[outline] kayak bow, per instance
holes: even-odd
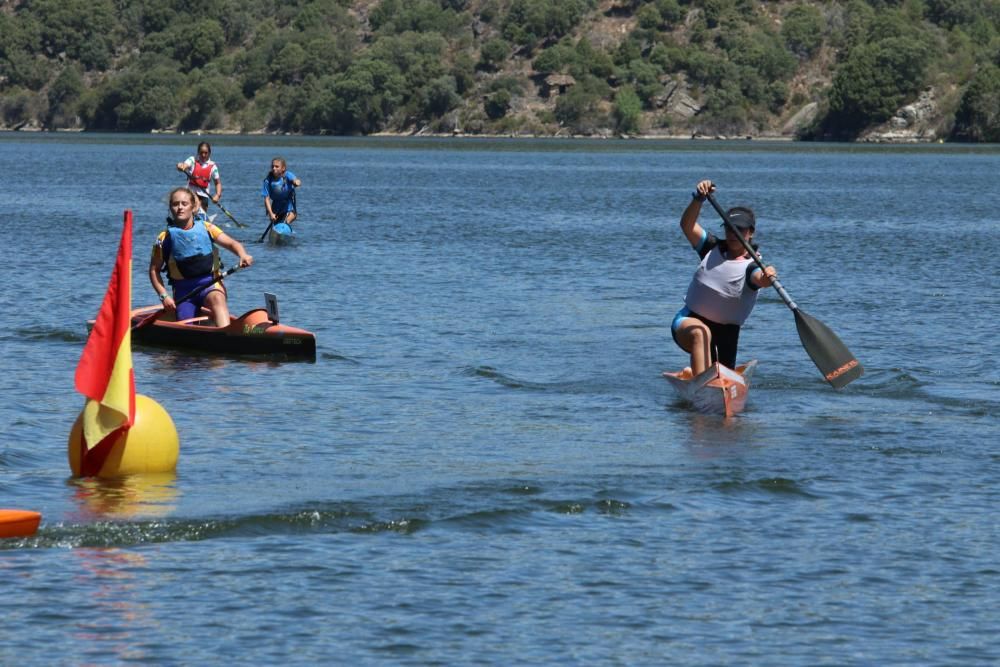
[[[271,245],[284,245],[291,244],[295,239],[295,233],[293,227],[285,222],[277,222],[271,226],[268,232],[268,240]]]
[[[5,509],[0,509],[0,538],[23,537],[34,535],[38,528],[41,518],[41,514],[37,512],[25,510]]]
[[[712,364],[706,371],[695,377],[689,367],[679,372],[664,372],[663,376],[671,385],[682,399],[690,403],[698,412],[731,417],[743,410],[748,397],[751,375],[757,364],[755,359],[733,370],[717,362]]]

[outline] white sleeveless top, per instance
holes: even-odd
[[[749,281],[749,276],[756,268],[753,260],[747,257],[731,260],[726,259],[722,252],[723,245],[713,235],[708,235],[698,250],[702,260],[689,286],[684,303],[688,309],[716,323],[742,325],[748,318],[757,300],[757,288]]]

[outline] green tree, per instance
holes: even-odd
[[[220,54],[225,43],[225,36],[221,26],[216,20],[199,20],[189,27],[190,32],[185,34],[190,40],[178,44],[175,49],[176,58],[183,63],[186,69],[202,67]]]
[[[478,65],[481,69],[495,71],[501,67],[510,52],[510,44],[505,40],[501,38],[494,38],[485,42],[480,51],[480,57]]]
[[[886,121],[908,96],[915,94],[923,85],[929,53],[925,45],[900,38],[891,38],[855,48],[844,64],[837,70],[828,97],[829,109],[821,124],[822,133],[833,138],[851,138],[868,126]]]
[[[427,83],[419,92],[419,108],[424,118],[432,118],[444,114],[459,104],[461,100],[456,91],[456,83],[453,77],[446,75],[436,78]]]
[[[1000,7],[994,2],[987,0],[926,0],[928,18],[938,24],[948,28],[959,26],[971,26],[981,18],[985,18],[995,23],[999,17]]]
[[[333,125],[330,129],[340,133],[355,134],[360,133],[367,134],[378,130],[403,101],[406,88],[406,81],[398,69],[389,63],[380,60],[362,59],[352,64],[344,74],[338,77],[331,91],[338,104],[332,117]]]
[[[223,82],[219,80],[207,80],[201,82],[194,87],[184,107],[185,114],[179,124],[179,129],[188,131],[201,128],[208,129],[220,127],[222,123],[224,106],[223,91]]]
[[[642,108],[642,102],[634,90],[629,87],[623,87],[615,95],[613,116],[615,120],[617,132],[628,134],[638,134],[640,130],[640,120]]]
[[[18,51],[10,52],[8,57],[0,61],[0,76],[5,80],[6,86],[13,88],[22,86],[29,89],[38,90],[42,88],[49,79],[51,67],[50,61],[41,56]]]
[[[272,64],[275,79],[286,84],[301,83],[304,69],[308,57],[306,52],[298,43],[290,42],[283,46],[276,56]]]
[[[57,57],[62,53],[79,62],[88,69],[106,69],[109,65],[114,46],[119,37],[117,27],[116,9],[111,0],[31,0],[27,7],[41,28],[40,34],[41,46],[49,57]]]
[[[684,20],[685,12],[680,5],[677,0],[656,0],[655,5],[658,12],[661,18],[661,28],[670,28]]]
[[[637,25],[644,30],[655,30],[663,23],[663,19],[655,4],[648,4],[641,7],[636,14]]]
[[[876,14],[872,6],[863,0],[848,0],[846,4],[842,9],[842,15],[838,27],[831,35],[831,41],[840,51],[842,58],[846,58],[854,47],[862,45],[868,40],[869,30],[876,20]]]
[[[585,77],[557,99],[555,107],[555,117],[558,122],[575,133],[590,134],[600,127],[606,124],[607,119],[601,111],[601,102],[609,91],[607,85],[592,77]]]
[[[502,24],[503,36],[512,42],[533,48],[542,40],[556,40],[570,32],[594,5],[594,0],[513,0]]]
[[[48,110],[45,122],[46,127],[51,128],[67,127],[74,124],[77,113],[76,106],[85,89],[81,71],[78,65],[71,63],[64,68],[50,86],[47,94],[48,102]]]
[[[93,113],[91,129],[143,132],[172,127],[179,121],[182,101],[181,95],[185,88],[185,77],[175,70],[163,65],[158,65],[146,71],[126,70],[111,78],[102,86]]]
[[[955,122],[951,138],[957,141],[984,142],[1000,142],[1000,68],[995,65],[987,65],[978,71],[970,82],[962,97],[955,116]]]
[[[823,40],[823,31],[826,23],[819,9],[811,5],[795,5],[785,14],[781,29],[781,36],[789,49],[800,58],[807,59],[813,55],[821,45]]]
[[[533,60],[532,65],[535,71],[545,74],[560,72],[571,63],[575,62],[576,56],[576,52],[566,39],[559,42],[545,49]]]
[[[37,116],[40,107],[37,95],[27,90],[19,88],[13,88],[5,95],[0,103],[0,117],[5,125],[16,127],[27,123]]]
[[[496,120],[504,117],[510,108],[512,98],[511,94],[508,90],[502,89],[494,92],[487,96],[484,101],[484,109],[487,115],[491,119]]]

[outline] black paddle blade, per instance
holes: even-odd
[[[827,381],[835,388],[840,389],[863,375],[864,369],[860,363],[841,341],[825,324],[796,308],[793,310],[800,339],[805,349]]]

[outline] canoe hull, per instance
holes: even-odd
[[[24,537],[32,535],[36,532],[39,526],[41,518],[41,514],[37,512],[25,510],[0,509],[0,538],[20,537]]]
[[[295,233],[293,228],[289,224],[282,222],[273,224],[268,233],[268,240],[271,245],[287,245],[293,243],[295,239]]]
[[[748,397],[751,376],[757,364],[755,359],[734,369],[715,363],[699,376],[694,377],[689,367],[679,372],[664,372],[663,376],[682,399],[691,404],[697,412],[731,417],[744,409]]]
[[[280,357],[315,361],[316,345],[314,334],[305,330],[273,322],[265,309],[254,309],[232,320],[229,326],[220,328],[211,325],[208,317],[203,316],[181,321],[155,320],[132,330],[132,341],[139,345],[190,350],[219,355]],[[158,305],[132,310],[132,323],[134,327],[152,314],[163,310]]]

